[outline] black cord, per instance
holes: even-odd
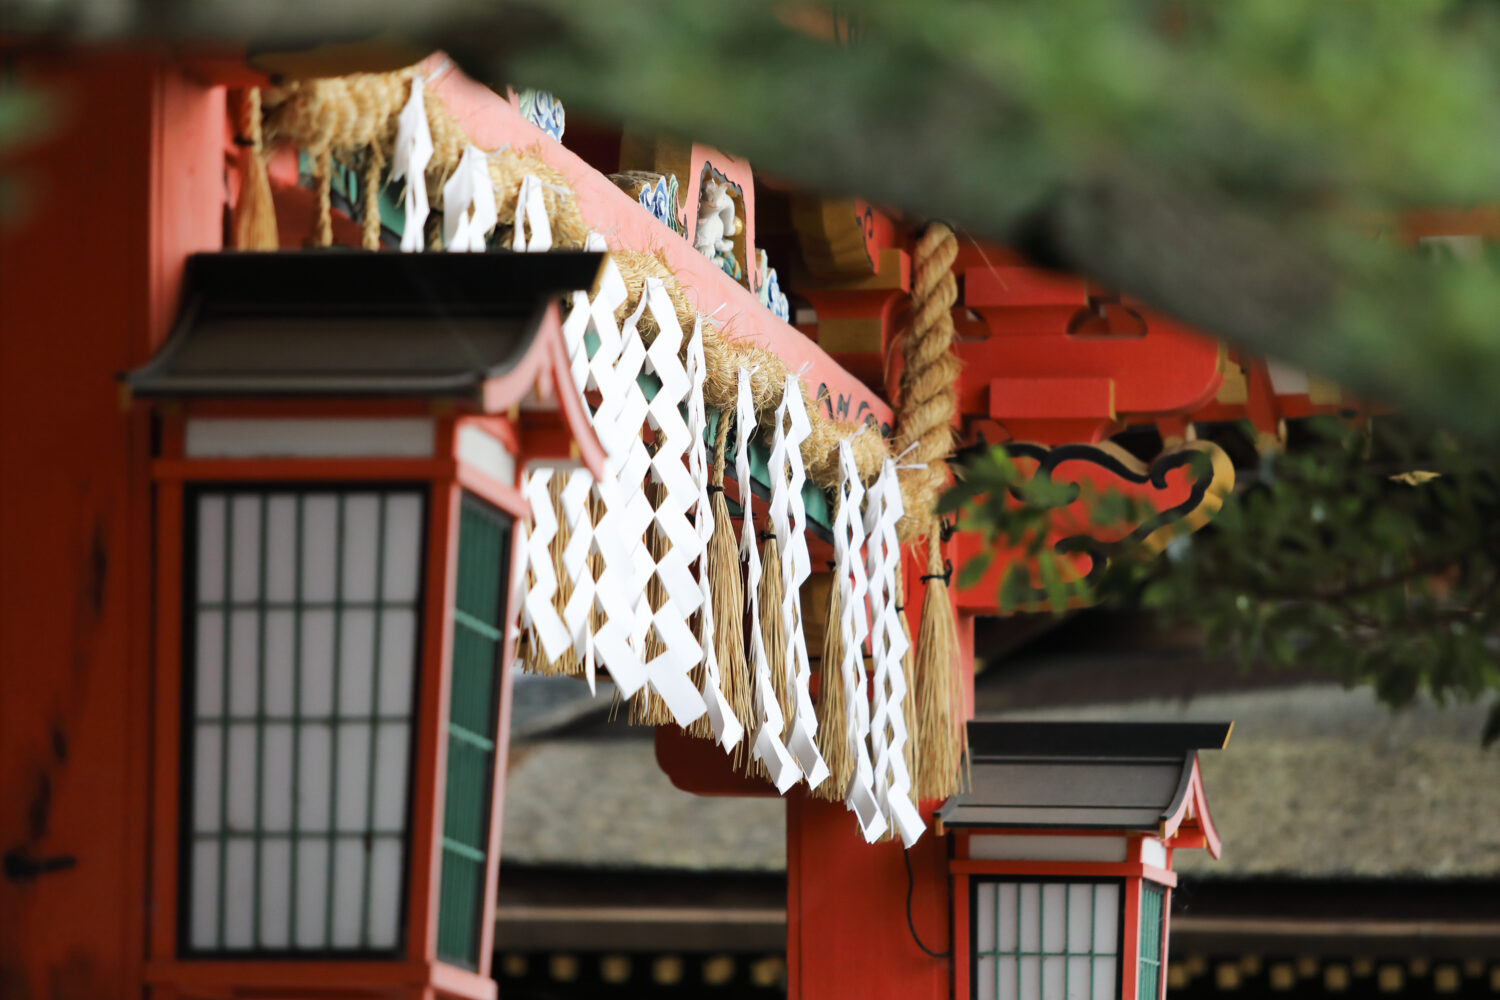
[[[909,856],[909,851],[903,849],[902,853],[908,880],[908,890],[906,900],[906,917],[911,937],[920,949],[930,957],[937,959],[945,959],[951,956],[952,951],[951,947],[943,952],[937,952],[926,946],[919,937],[914,925],[912,914],[912,903],[915,885],[913,872]]]
[[[939,579],[943,580],[945,585],[949,584],[953,571],[953,566],[951,560],[944,559],[944,571],[940,573],[924,574],[919,579],[923,582],[934,579]]]

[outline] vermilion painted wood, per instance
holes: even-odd
[[[907,878],[899,840],[865,845],[844,804],[811,799],[799,789],[788,795],[788,996],[794,1000],[833,998],[942,1000],[950,995],[950,961],[925,955],[913,940],[906,921]],[[947,841],[929,831],[910,852],[916,886],[912,911],[914,925],[926,946],[941,952],[949,947],[951,929],[947,883]],[[928,817],[936,803],[923,803]]]
[[[951,872],[968,875],[1008,875],[1029,876],[1052,875],[1086,878],[1146,878],[1165,885],[1175,886],[1178,882],[1174,873],[1137,862],[1081,862],[978,860],[953,860],[950,865]]]
[[[970,918],[970,896],[972,881],[967,874],[955,874],[952,879],[953,941],[953,974],[954,984],[953,997],[968,999],[971,995],[971,972],[972,944]]]
[[[460,460],[457,464],[457,480],[463,488],[514,517],[524,519],[530,517],[530,508],[520,491],[514,486],[497,480],[486,473]]]
[[[675,787],[698,795],[740,797],[778,797],[775,788],[762,778],[748,776],[734,767],[733,758],[712,742],[695,738],[677,726],[667,725],[655,727],[655,753],[659,765]],[[745,738],[753,740],[753,732]]]
[[[182,735],[181,714],[181,633],[182,575],[163,569],[182,566],[183,516],[183,492],[180,482],[162,484],[157,491],[157,526],[156,623],[155,695],[152,705],[154,761],[151,789],[153,828],[151,866],[151,897],[153,901],[148,954],[154,959],[171,958],[176,952],[178,860],[178,838],[170,833],[179,829],[180,742]]]
[[[1164,1000],[1167,981],[1167,958],[1169,954],[1170,928],[1171,922],[1170,917],[1173,892],[1173,887],[1164,888],[1162,911],[1166,918],[1163,922],[1161,948],[1159,958],[1157,993],[1154,997],[1140,998],[1138,1000]]]
[[[344,995],[417,998],[434,985],[442,996],[493,1000],[497,992],[496,983],[488,977],[439,963],[435,965],[418,962],[284,961],[154,960],[146,964],[144,977],[154,997],[173,995],[196,998],[238,996],[249,990],[260,996],[295,997],[311,994],[323,996]]]
[[[1121,970],[1122,979],[1121,1000],[1137,1000],[1139,972],[1140,940],[1140,915],[1142,887],[1140,879],[1132,878],[1126,880],[1124,887],[1124,907],[1122,925]]]
[[[413,459],[317,458],[255,459],[158,459],[150,465],[153,478],[162,481],[184,481],[188,480],[261,482],[288,481],[332,481],[453,480],[457,475],[458,462],[452,458]]]
[[[163,335],[180,253],[219,245],[222,177],[219,155],[224,92],[185,79],[153,55],[96,51],[86,62],[61,53],[14,47],[6,56],[11,73],[56,103],[45,133],[10,153],[5,174],[23,186],[22,210],[0,229],[0,459],[8,483],[0,525],[0,663],[0,812],[0,844],[41,857],[73,855],[76,866],[0,892],[0,961],[8,986],[28,995],[126,996],[138,992],[148,926],[146,907],[151,766],[151,508],[144,462],[150,430],[146,416],[121,411],[114,374],[144,361]]]
[[[373,417],[425,417],[433,415],[438,409],[430,401],[414,399],[296,398],[194,398],[157,404],[158,413],[176,412],[189,417],[266,417],[289,418]]]
[[[445,772],[450,674],[448,667],[452,646],[452,606],[456,575],[456,536],[461,491],[451,482],[435,483],[430,491],[424,593],[422,654],[419,674],[412,820],[409,851],[407,953],[411,962],[436,962],[437,909],[440,880],[442,826],[444,815]]]
[[[1013,437],[1047,443],[1102,439],[1126,421],[1147,421],[1159,415],[1187,414],[1211,402],[1222,380],[1217,343],[1135,303],[1116,308],[1129,320],[1136,316],[1145,326],[1145,336],[1087,336],[1068,332],[1091,320],[1089,288],[1084,280],[1023,267],[970,267],[964,274],[964,306],[979,313],[989,326],[989,337],[981,343],[959,343],[957,351],[966,364],[958,386],[962,413],[993,415],[995,401],[989,398],[993,379],[1038,380],[1055,387],[1053,406],[1086,413],[1097,406],[1095,388],[1079,393],[1080,379],[1105,379],[1113,385],[1113,414],[1094,419],[1089,437],[1079,436],[1082,425],[1024,409],[1024,399],[1011,406],[999,400],[1006,413],[1005,426]]]

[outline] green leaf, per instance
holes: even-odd
[[[977,585],[988,570],[995,556],[995,549],[986,549],[980,551],[965,563],[958,575],[958,587],[963,590]]]
[[[1040,552],[1037,558],[1038,574],[1054,614],[1060,615],[1067,610],[1068,600],[1068,586],[1064,581],[1057,562],[1057,558],[1051,550],[1047,549]]]
[[[1030,600],[1032,591],[1030,575],[1024,563],[1018,561],[1010,564],[1006,570],[999,589],[999,598],[1001,610],[1006,612],[1015,610]]]

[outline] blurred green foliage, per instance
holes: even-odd
[[[43,95],[35,90],[22,87],[17,81],[0,76],[0,163],[26,143],[45,132],[52,105]],[[24,207],[24,182],[10,171],[0,170],[0,223],[4,223]]]
[[[1326,418],[1304,423],[1305,439],[1283,453],[1267,453],[1206,528],[1177,534],[1158,559],[1152,551],[1121,549],[1095,589],[1075,580],[1046,587],[1053,612],[1061,612],[1073,598],[1123,602],[1200,629],[1210,653],[1230,658],[1246,668],[1294,668],[1321,671],[1349,685],[1369,684],[1382,701],[1400,708],[1425,695],[1438,702],[1472,701],[1500,688],[1500,465],[1492,453],[1464,445],[1452,434],[1394,418],[1376,418],[1363,427]],[[1000,591],[1001,604],[1012,610],[1033,565],[1043,580],[1061,564],[1046,533],[1054,508],[1073,502],[1075,491],[1035,480],[1021,484],[1001,448],[964,463],[960,482],[944,497],[943,510],[960,514],[960,525],[1015,554]],[[1150,511],[1117,494],[1087,499],[1092,523],[1103,527],[1138,520]],[[961,569],[960,585],[977,583],[993,556]],[[1497,701],[1485,741],[1500,738],[1500,705]]]
[[[1438,701],[1474,699],[1500,686],[1500,469],[1493,455],[1462,446],[1451,434],[1379,417],[1366,429],[1328,420],[1310,422],[1311,440],[1303,447],[1265,456],[1252,484],[1226,503],[1208,529],[1174,539],[1160,564],[1140,570],[1142,605],[1200,625],[1211,649],[1237,659],[1243,666],[1316,667],[1350,684],[1368,683],[1387,704],[1405,706],[1422,693]]]

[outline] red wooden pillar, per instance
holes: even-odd
[[[87,54],[17,52],[10,63],[20,83],[51,100],[50,130],[5,165],[6,180],[24,184],[23,213],[0,222],[0,461],[7,483],[0,522],[0,813],[0,852],[33,859],[71,857],[74,866],[20,883],[0,883],[0,995],[65,999],[140,995],[146,917],[151,589],[148,417],[122,411],[115,377],[146,359],[168,331],[185,254],[222,244],[224,91],[193,80],[156,54],[94,52]]]
[[[788,960],[790,1000],[857,998],[864,1000],[946,1000],[951,994],[951,957],[930,957],[917,945],[907,921],[908,878],[900,839],[872,845],[865,843],[844,804],[809,798],[800,788],[787,797]],[[921,803],[930,826],[910,853],[912,877],[911,923],[924,946],[936,952],[950,952],[952,932],[948,837],[938,835],[930,820],[941,801]],[[959,652],[965,698],[964,718],[973,715],[973,616],[962,613],[958,619]],[[905,558],[907,612],[914,635],[920,615],[925,556],[909,549]]]

